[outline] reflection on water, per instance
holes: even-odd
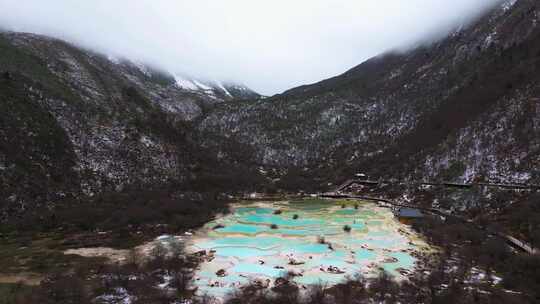
[[[413,270],[416,260],[411,254],[426,245],[414,235],[412,231],[395,220],[390,210],[379,207],[373,203],[352,202],[344,206],[331,200],[324,202],[276,203],[264,202],[234,206],[232,213],[208,224],[192,238],[189,249],[193,251],[206,250],[210,255],[197,271],[195,283],[199,288],[199,292],[221,297],[235,288],[256,279],[272,283],[276,277],[284,276],[288,271],[296,274],[293,279],[297,284],[306,285],[318,283],[333,284],[358,274],[368,276],[378,274],[380,268],[399,278],[404,272]],[[344,226],[349,226],[350,232],[345,231]]]

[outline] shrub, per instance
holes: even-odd
[[[298,214],[294,214],[293,217],[294,221],[295,220],[299,218],[299,215]]]
[[[216,225],[211,229],[214,230],[225,228],[226,227],[222,224],[218,224]]]
[[[351,232],[352,228],[348,225],[345,225],[343,228],[344,231],[347,232]]]

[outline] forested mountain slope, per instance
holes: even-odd
[[[339,76],[314,84],[292,89],[280,95],[250,104],[225,104],[205,118],[201,125],[203,132],[215,134],[217,129],[222,138],[231,138],[249,145],[256,150],[252,158],[261,165],[277,168],[302,168],[301,173],[290,173],[330,181],[366,171],[377,177],[437,178],[451,180],[467,180],[478,179],[523,182],[539,181],[540,149],[540,104],[539,100],[540,54],[540,29],[538,25],[539,5],[534,0],[504,1],[504,2],[471,24],[461,27],[443,40],[408,51],[388,53],[369,60]]]
[[[346,179],[356,172],[367,172],[377,177],[436,179],[469,181],[476,179],[519,182],[540,182],[540,48],[539,4],[533,0],[506,1],[472,23],[462,27],[440,41],[403,52],[388,53],[369,60],[336,77],[265,98],[240,85],[205,82],[159,71],[140,64],[96,54],[55,39],[25,33],[0,33],[0,162],[0,205],[5,214],[26,209],[35,203],[50,205],[108,191],[120,191],[129,187],[142,188],[168,184],[185,185],[196,181],[200,191],[255,190],[324,190],[330,183]]]
[[[206,82],[161,72],[137,63],[108,57],[84,50],[59,40],[37,35],[21,33],[0,33],[0,180],[0,207],[6,213],[23,210],[36,204],[52,205],[66,199],[70,200],[107,191],[119,191],[127,187],[141,187],[185,181],[200,159],[205,157],[192,137],[192,125],[215,105],[227,101],[259,98],[258,94],[240,85]],[[203,163],[213,163],[207,159]]]

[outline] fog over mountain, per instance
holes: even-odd
[[[286,304],[411,303],[508,304],[540,304],[540,0],[471,1],[383,0],[271,2],[206,1],[54,1],[0,1],[0,261],[0,302],[22,304],[140,304],[212,303],[235,304]]]
[[[298,85],[314,82],[340,73],[366,59],[391,48],[400,47],[441,34],[474,16],[499,0],[421,0],[399,1],[392,0],[364,1],[339,0],[259,1],[238,0],[230,1],[203,1],[143,0],[139,1],[117,0],[76,1],[62,0],[47,1],[35,0],[0,0],[0,27],[9,30],[32,32],[54,36],[111,54],[147,62],[168,70],[186,73],[198,77],[241,82],[265,94],[273,94]]]

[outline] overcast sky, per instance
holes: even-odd
[[[10,30],[40,33],[55,36],[105,53],[150,63],[172,72],[180,72],[203,78],[241,82],[264,94],[273,94],[298,85],[315,82],[341,73],[369,58],[389,49],[406,46],[458,25],[499,0],[236,0],[0,0],[0,27]]]

